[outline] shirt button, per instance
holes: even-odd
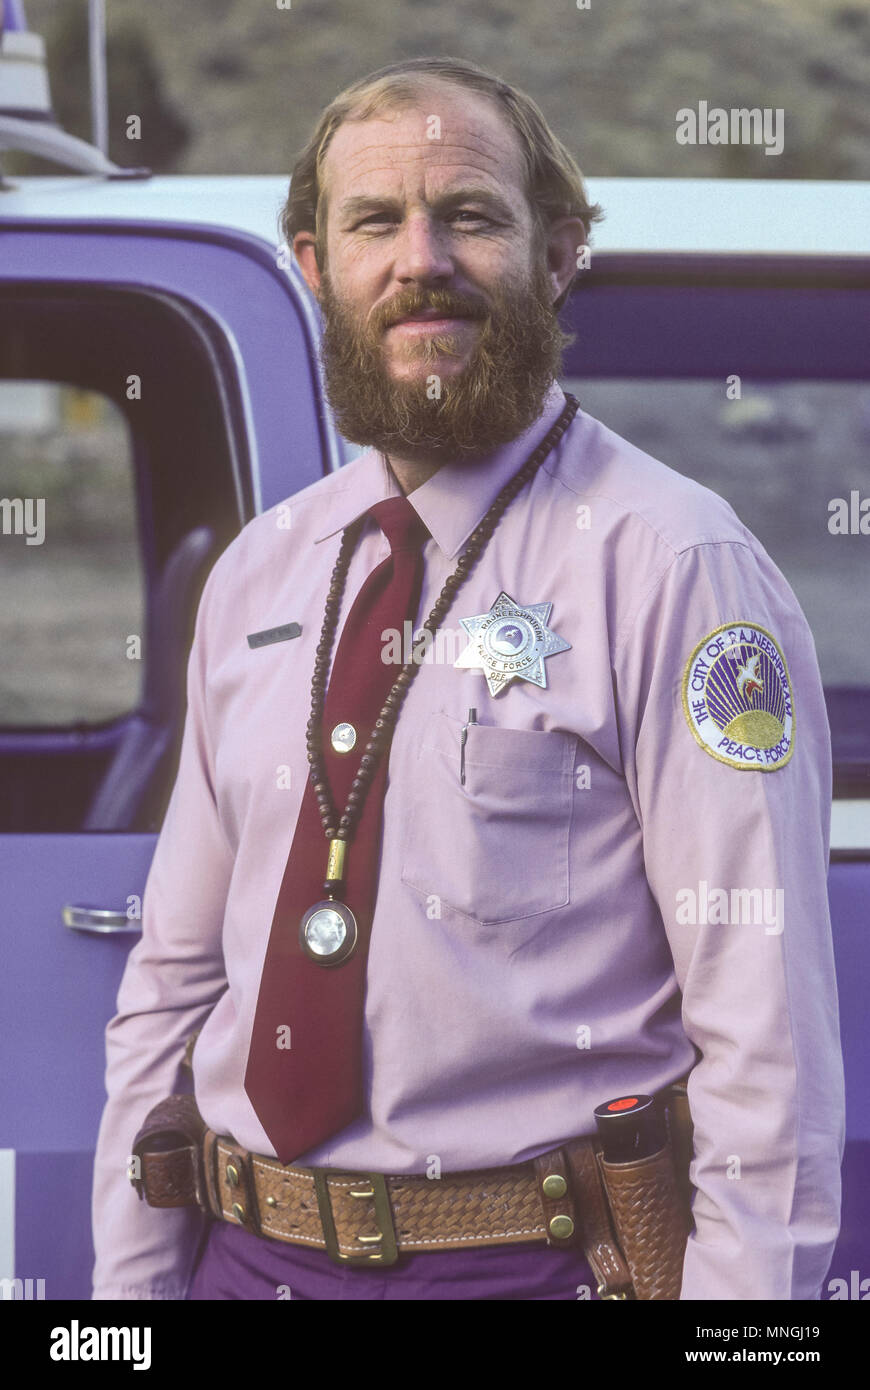
[[[350,723],[342,722],[335,726],[331,735],[331,743],[334,750],[341,753],[350,751],[355,745],[357,738],[356,730]]]

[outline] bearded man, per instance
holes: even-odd
[[[400,63],[355,83],[328,107],[295,168],[282,228],[324,316],[323,370],[338,428],[366,452],[289,500],[289,530],[270,511],[250,522],[217,562],[203,591],[189,667],[188,712],[179,771],[144,897],[142,942],[132,952],[108,1035],[108,1092],[95,1178],[96,1298],[565,1299],[604,1297],[775,1300],[818,1298],[838,1230],[843,1084],[826,883],[831,748],[812,636],[787,582],[724,501],[636,449],[585,414],[556,384],[564,341],[557,319],[599,208],[588,204],[579,169],[527,96],[467,62],[436,58]],[[667,1097],[685,1076],[695,1145],[681,1160]],[[647,1268],[631,1212],[648,1200],[664,1242]],[[137,1201],[123,1173],[136,1130],[156,1105],[134,1147],[133,1183],[156,1205],[197,1201],[201,1210],[160,1211]],[[158,1102],[184,1089],[182,1057],[193,1034],[193,1098],[162,1113]],[[291,642],[248,642],[291,618],[302,628]],[[409,624],[423,640],[409,657],[392,639]],[[274,799],[276,766],[290,765],[292,787]],[[691,1199],[691,1224],[677,1201],[682,1184]]]

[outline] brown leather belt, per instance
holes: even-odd
[[[214,1215],[273,1239],[325,1250],[343,1262],[391,1264],[399,1254],[508,1243],[546,1241],[548,1234],[533,1163],[447,1175],[437,1178],[317,1170],[281,1165],[276,1160],[246,1153],[226,1137],[206,1131],[204,1162],[210,1210]]]
[[[394,1264],[401,1254],[532,1242],[583,1250],[598,1282],[599,1295],[606,1298],[677,1298],[687,1226],[682,1217],[670,1146],[653,1159],[617,1166],[604,1164],[597,1140],[583,1136],[525,1163],[426,1177],[359,1173],[281,1165],[276,1159],[248,1152],[231,1138],[206,1129],[192,1096],[175,1095],[153,1109],[135,1140],[130,1178],[140,1197],[157,1207],[197,1204],[215,1218],[240,1226],[258,1236],[326,1251],[336,1263],[379,1267]],[[628,1234],[639,1253],[623,1254],[613,1224],[614,1201],[621,1204],[620,1235]]]

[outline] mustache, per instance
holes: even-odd
[[[377,334],[406,318],[430,310],[446,318],[462,318],[480,320],[487,318],[492,311],[479,297],[452,290],[426,290],[413,287],[402,292],[373,311],[369,326],[371,332]]]

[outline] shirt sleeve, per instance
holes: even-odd
[[[191,1090],[189,1074],[181,1069],[186,1041],[198,1030],[226,987],[222,945],[222,924],[233,858],[220,824],[214,793],[214,768],[206,720],[206,627],[217,567],[211,570],[203,590],[187,670],[187,710],[178,772],[143,894],[141,939],[130,952],[118,995],[117,1013],[106,1028],[106,1102],[97,1143],[93,1185],[94,1299],[184,1299],[206,1218],[197,1208],[156,1209],[139,1199],[126,1174],[133,1140],[149,1109],[170,1094]]]
[[[819,1298],[839,1228],[840,1169],[844,1140],[844,1085],[827,883],[831,789],[830,733],[812,636],[793,592],[760,545],[731,541],[701,543],[676,554],[640,605],[613,656],[626,774],[642,829],[646,875],[667,934],[682,995],[682,1026],[700,1054],[687,1086],[694,1125],[694,1230],[687,1243],[681,1299],[792,1300]],[[707,669],[749,624],[766,630],[786,660],[792,695],[791,754],[782,743],[764,772],[737,736],[727,743],[718,727],[711,741],[702,705],[684,704],[684,676],[700,643]],[[770,665],[742,676],[774,681]],[[705,684],[696,675],[690,701]]]

